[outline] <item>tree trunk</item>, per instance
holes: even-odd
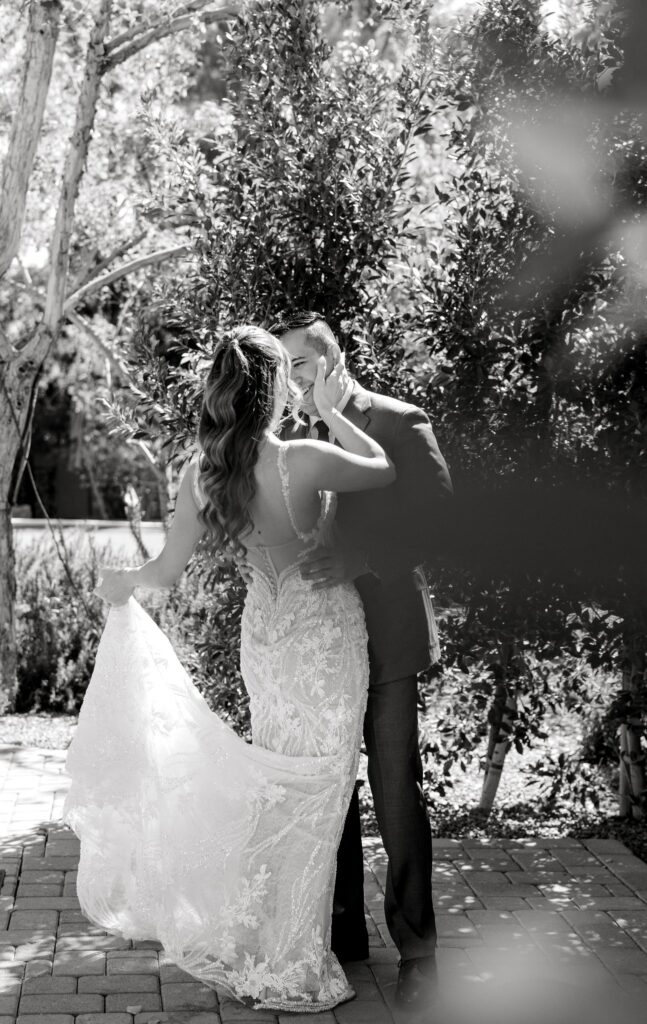
[[[631,806],[628,764],[629,763],[627,741],[627,727],[623,723],[618,730],[619,750],[619,790],[618,797],[619,799],[618,810],[620,818],[627,818],[631,816]]]
[[[4,714],[11,709],[17,686],[17,670],[14,611],[15,607],[15,580],[11,517],[11,509],[7,504],[0,506],[0,714]],[[0,443],[0,458],[4,458],[4,438]]]
[[[637,820],[644,819],[645,780],[644,769],[645,753],[641,739],[643,731],[642,710],[645,693],[646,660],[645,645],[645,636],[633,635],[625,638],[623,649],[622,672],[622,690],[631,696],[632,709],[627,718],[620,728],[620,796],[619,815],[625,817],[631,817]]]
[[[39,369],[28,362],[16,359],[9,363],[0,363],[0,713],[5,713],[13,704],[17,688],[16,669],[17,662],[15,640],[15,581],[11,510],[17,488],[19,468],[24,464],[23,450],[31,417],[33,394]]]
[[[517,696],[516,687],[511,687],[508,680],[510,663],[516,648],[514,640],[505,639],[501,646],[501,658],[500,662],[502,677],[497,686],[490,714],[490,728],[485,773],[479,805],[479,809],[488,812],[492,809],[500,782],[505,759],[511,744],[511,735],[517,711]]]
[[[30,3],[27,42],[22,83],[0,182],[0,278],[5,274],[19,248],[27,193],[40,133],[50,81],[62,7],[60,0],[41,0]]]

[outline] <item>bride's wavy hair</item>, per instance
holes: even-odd
[[[255,494],[254,469],[265,434],[277,414],[277,395],[284,391],[293,399],[299,399],[289,378],[290,364],[289,356],[275,337],[260,327],[244,326],[235,329],[217,343],[206,382],[198,431],[198,440],[201,451],[198,470],[200,487],[207,501],[199,516],[207,529],[207,548],[234,557],[245,553],[241,538],[253,527],[248,508]]]

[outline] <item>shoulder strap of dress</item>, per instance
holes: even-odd
[[[295,519],[290,497],[289,476],[287,461],[288,445],[282,441],[278,447],[277,463],[283,497],[290,521],[297,537],[301,538],[302,534],[298,527]]]

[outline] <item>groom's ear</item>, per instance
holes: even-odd
[[[332,370],[336,367],[342,358],[342,353],[339,346],[336,342],[330,344],[327,350],[326,357],[326,376],[328,376]]]

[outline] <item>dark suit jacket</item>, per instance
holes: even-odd
[[[342,542],[362,550],[372,572],[355,580],[363,601],[368,631],[372,683],[380,683],[403,678],[424,670],[436,659],[437,637],[431,604],[421,563],[432,560],[442,547],[443,523],[452,489],[450,477],[427,416],[415,406],[364,390],[357,383],[343,414],[380,444],[395,464],[397,480],[385,489],[339,493],[336,525]],[[294,429],[286,434],[287,438],[304,436],[305,430]]]

